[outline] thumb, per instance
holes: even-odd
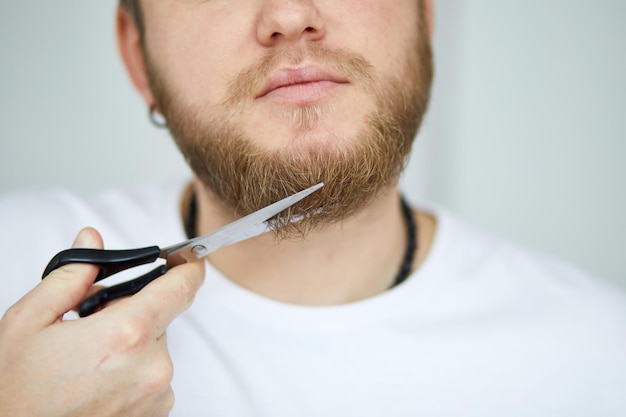
[[[98,267],[88,264],[73,263],[60,267],[52,272],[16,304],[21,313],[20,315],[25,322],[21,324],[27,327],[43,328],[61,319],[63,315],[76,306],[86,295],[93,284],[98,273]],[[94,228],[85,228],[79,232],[72,246],[74,248],[84,248],[103,249],[103,243],[100,235]]]

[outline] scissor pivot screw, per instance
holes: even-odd
[[[197,245],[193,247],[192,248],[191,250],[194,255],[199,256],[203,255],[207,250],[205,246],[201,245]]]

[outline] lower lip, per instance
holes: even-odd
[[[295,84],[282,87],[273,90],[261,97],[288,104],[306,104],[321,100],[326,97],[336,89],[341,84],[333,81],[317,81],[305,83]]]

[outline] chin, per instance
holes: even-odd
[[[339,120],[335,117],[329,117],[312,119],[307,116],[302,116],[302,112],[298,111],[265,120],[265,123],[258,123],[253,125],[247,130],[246,135],[256,146],[273,151],[284,149],[301,149],[327,147],[348,146],[355,143],[358,139],[359,135],[365,128],[365,120],[356,120],[352,117]]]

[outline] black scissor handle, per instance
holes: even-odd
[[[98,281],[124,270],[137,266],[153,262],[157,260],[161,251],[158,245],[144,248],[127,250],[106,250],[81,248],[64,250],[54,256],[45,269],[43,274],[42,279],[46,277],[52,271],[64,265],[72,263],[86,263],[95,265],[99,267],[100,271],[95,281]]]
[[[100,307],[104,306],[107,302],[123,297],[133,295],[140,291],[141,289],[154,280],[167,272],[167,268],[164,264],[133,280],[109,287],[103,289],[97,292],[83,301],[79,308],[78,312],[80,317],[85,317],[97,311]]]

